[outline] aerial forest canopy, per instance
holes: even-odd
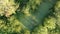
[[[0,0],[0,34],[60,34],[60,0]]]

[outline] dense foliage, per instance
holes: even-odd
[[[0,34],[60,34],[60,0],[0,0]]]

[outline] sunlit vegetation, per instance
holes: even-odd
[[[0,34],[60,34],[60,0],[0,0]]]

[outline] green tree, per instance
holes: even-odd
[[[0,34],[59,34],[60,32],[60,0],[0,0]]]

